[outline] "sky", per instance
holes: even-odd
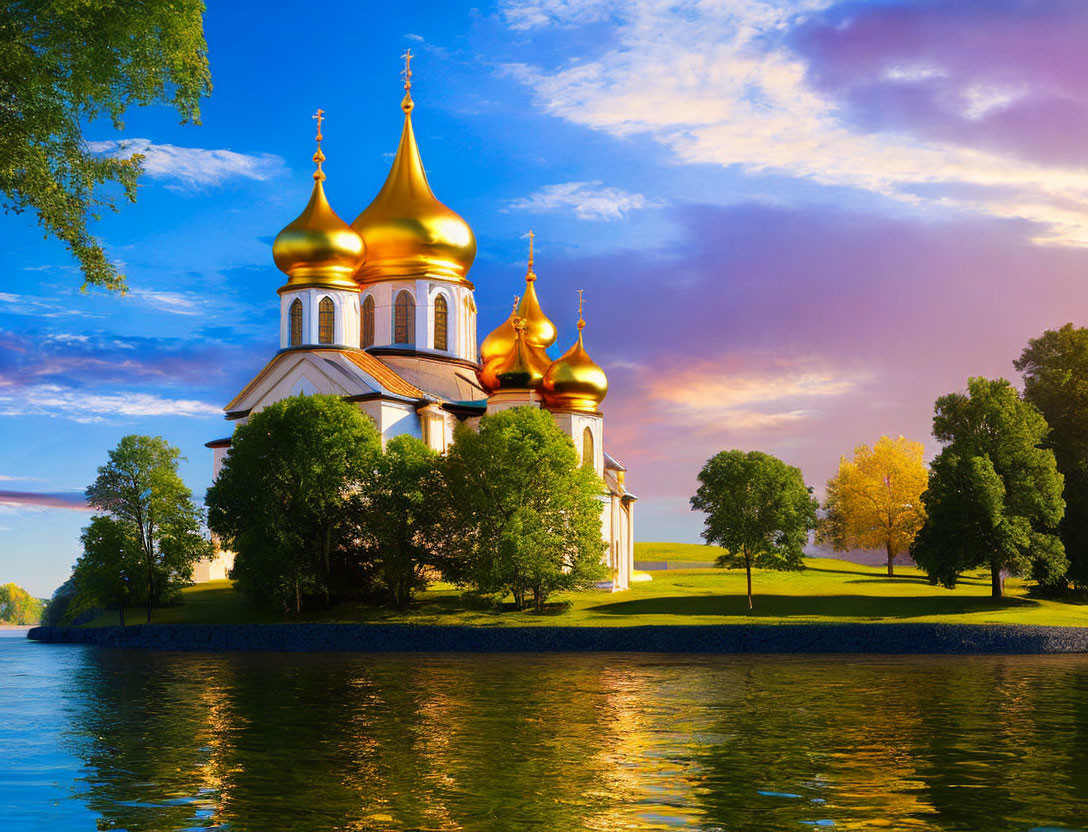
[[[480,338],[503,320],[524,278],[527,231],[535,230],[537,287],[544,310],[561,328],[555,356],[574,339],[578,288],[586,290],[586,348],[608,373],[611,389],[604,404],[606,448],[630,469],[626,484],[637,495],[636,540],[698,541],[702,520],[687,507],[702,463],[721,449],[764,450],[800,467],[817,494],[855,445],[901,434],[938,450],[930,434],[934,400],[978,375],[1018,379],[1011,365],[1029,339],[1067,322],[1086,324],[1088,285],[1088,5],[1081,0],[668,0],[504,0],[474,7],[449,0],[382,5],[330,1],[304,19],[289,2],[211,2],[204,20],[214,85],[197,125],[182,125],[169,107],[131,110],[120,133],[106,123],[87,124],[85,137],[96,153],[144,152],[146,160],[137,203],[103,217],[94,229],[129,278],[126,296],[80,289],[81,277],[60,242],[43,239],[31,215],[0,215],[0,576],[45,597],[69,575],[89,515],[79,497],[118,440],[127,433],[161,434],[183,451],[182,476],[199,498],[210,484],[211,454],[204,443],[230,434],[221,409],[278,349],[278,273],[271,260],[271,241],[304,207],[312,183],[313,111],[325,109],[326,189],[334,209],[350,223],[381,186],[400,135],[401,53],[413,49],[414,125],[432,188],[474,227],[480,249],[474,267]]]

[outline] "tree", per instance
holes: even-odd
[[[435,509],[441,474],[441,458],[422,441],[403,434],[390,440],[375,467],[374,475],[355,497],[355,517],[380,579],[398,609],[406,608],[415,591],[426,587],[430,555],[428,540],[435,535]]]
[[[827,516],[817,526],[817,541],[831,544],[836,551],[883,548],[887,556],[887,575],[894,576],[893,563],[896,556],[907,550],[926,518],[920,495],[926,490],[927,472],[923,459],[923,444],[899,437],[895,441],[883,435],[872,448],[863,444],[856,447],[853,460],[841,457],[838,474],[827,483],[825,507]]]
[[[98,478],[86,491],[87,503],[123,527],[138,543],[147,613],[147,623],[151,623],[153,605],[190,582],[194,563],[210,554],[210,545],[201,533],[202,513],[193,502],[191,493],[178,474],[179,451],[161,437],[127,435],[109,455],[109,461],[98,469]]]
[[[42,601],[32,596],[23,588],[13,583],[0,585],[0,622],[22,626],[39,624],[45,606]]]
[[[132,532],[132,525],[99,515],[82,532],[83,552],[72,571],[77,595],[71,607],[71,615],[100,606],[118,608],[120,625],[125,626],[124,610],[126,605],[142,599],[141,588],[145,589],[142,579],[142,551],[139,541]]]
[[[1067,565],[1060,538],[1054,533],[1066,508],[1062,497],[1063,479],[1056,466],[1054,452],[1040,447],[1049,431],[1044,417],[1034,406],[1023,400],[1006,379],[970,378],[967,394],[955,393],[940,397],[935,404],[934,436],[947,445],[933,462],[930,486],[922,496],[929,516],[911,551],[914,558],[933,580],[952,587],[963,570],[987,566],[991,573],[993,597],[1003,595],[1002,570],[1020,576],[1030,569],[1039,583],[1050,584],[1064,575]]]
[[[600,561],[606,547],[601,537],[602,483],[591,467],[582,467],[572,442],[558,427],[550,414],[535,407],[516,407],[483,417],[476,432],[464,424],[457,427],[455,441],[446,458],[440,563],[444,576],[461,586],[471,586],[480,593],[510,592],[518,610],[523,609],[530,594],[538,612],[553,592],[587,587],[606,575]]]
[[[698,475],[699,487],[690,502],[692,509],[707,513],[703,535],[707,543],[716,544],[726,549],[726,553],[718,557],[717,566],[732,568],[743,565],[746,571],[748,608],[753,609],[752,586],[752,566],[786,571],[803,569],[803,548],[816,522],[817,501],[811,496],[812,489],[806,486],[800,469],[790,466],[773,456],[757,451],[747,453],[738,450],[720,452],[708,460]]]
[[[186,122],[199,122],[199,100],[210,92],[211,84],[202,22],[204,3],[199,0],[79,0],[61,3],[44,0],[14,0],[0,7],[0,188],[6,211],[33,210],[44,231],[65,243],[82,268],[85,283],[123,290],[125,281],[88,228],[88,219],[98,219],[100,207],[116,208],[115,201],[97,192],[104,183],[117,182],[128,200],[134,202],[142,157],[123,159],[94,155],[83,140],[83,125],[105,115],[117,131],[123,128],[122,116],[131,105],[170,104]]]
[[[382,455],[380,437],[372,421],[353,404],[335,395],[301,395],[283,399],[260,411],[236,429],[221,472],[207,495],[210,528],[236,555],[232,574],[241,590],[259,600],[277,602],[300,613],[303,595],[321,592],[330,603],[335,554],[352,547],[350,496],[368,484]]]
[[[1069,563],[1066,580],[1077,588],[1088,588],[1088,329],[1066,325],[1057,330],[1048,330],[1038,338],[1031,340],[1014,365],[1024,378],[1024,398],[1041,412],[1050,428],[1042,446],[1054,452],[1058,470],[1064,477],[1065,514],[1059,526],[1059,531]]]

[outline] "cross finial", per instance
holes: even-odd
[[[527,267],[526,281],[531,283],[537,278],[533,269],[534,263],[534,247],[533,243],[535,236],[534,232],[531,229],[528,233],[529,241],[529,251]]]
[[[512,313],[515,317],[520,303],[520,296],[516,295],[514,297]]]
[[[402,108],[406,114],[411,111],[413,104],[411,97],[411,82],[412,72],[410,66],[411,59],[414,57],[409,47],[402,56],[405,62],[404,70],[401,72],[404,79],[404,87],[405,95],[402,101]]]
[[[313,116],[317,123],[317,130],[315,139],[316,143],[316,149],[312,159],[316,165],[316,169],[314,175],[314,180],[321,181],[325,179],[325,175],[321,167],[326,158],[321,147],[321,143],[323,140],[322,127],[322,123],[324,119],[324,110],[319,108]]]
[[[586,326],[583,315],[584,295],[584,289],[579,289],[577,290],[579,297],[579,313],[578,329],[581,330]]]

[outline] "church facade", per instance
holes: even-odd
[[[288,279],[278,291],[280,310],[279,350],[225,408],[227,419],[238,425],[270,404],[293,395],[334,394],[354,403],[375,422],[384,441],[401,434],[416,436],[441,454],[450,446],[458,422],[477,423],[483,415],[519,405],[545,408],[571,439],[584,464],[592,466],[607,488],[602,498],[602,531],[613,590],[627,589],[633,570],[634,496],[625,489],[625,468],[605,452],[602,402],[607,392],[607,377],[585,351],[580,303],[577,341],[555,361],[546,352],[556,342],[556,327],[544,314],[537,299],[531,234],[525,286],[509,317],[477,345],[475,289],[468,275],[476,254],[476,240],[468,223],[434,196],[426,177],[412,126],[411,71],[407,69],[403,102],[404,126],[390,173],[377,196],[350,225],[334,212],[325,197],[320,109],[313,191],[304,211],[281,231],[273,243],[274,262]],[[232,553],[224,552],[197,565],[194,577],[197,582],[225,578],[233,562]],[[207,443],[213,451],[213,476],[217,476],[231,443],[227,438]]]

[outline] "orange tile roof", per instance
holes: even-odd
[[[344,351],[340,353],[377,381],[386,389],[395,394],[411,398],[426,398],[424,391],[411,384],[382,362],[375,357],[365,352]]]

